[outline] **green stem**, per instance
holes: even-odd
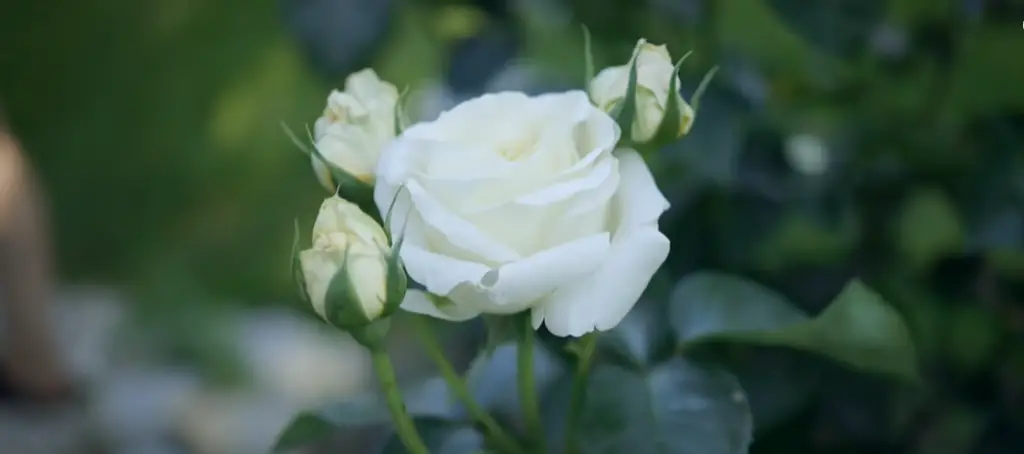
[[[405,405],[400,393],[391,361],[386,352],[380,348],[371,350],[372,361],[380,382],[382,390],[385,395],[387,405],[395,425],[396,432],[410,454],[431,454],[418,433],[411,419],[406,411]]]
[[[581,453],[579,434],[579,428],[582,409],[586,397],[588,373],[597,343],[597,333],[590,333],[579,340],[580,348],[576,371],[573,378],[570,399],[570,405],[566,428],[566,454],[577,454]]]
[[[502,452],[521,454],[527,453],[516,440],[506,433],[493,417],[476,402],[463,379],[447,359],[441,346],[436,339],[433,331],[429,325],[429,321],[421,317],[415,317],[415,324],[428,355],[437,366],[443,378],[459,400],[464,404],[472,417],[487,430]]]
[[[534,439],[539,453],[547,452],[545,447],[543,427],[541,423],[538,398],[534,379],[533,366],[534,331],[529,317],[522,317],[517,352],[517,368],[518,388],[522,410],[528,431]]]

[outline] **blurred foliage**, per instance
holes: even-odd
[[[511,62],[535,61],[546,85],[582,86],[583,62],[580,22],[591,28],[598,67],[623,63],[638,36],[668,44],[674,55],[696,51],[684,67],[685,96],[713,64],[722,68],[703,101],[691,135],[648,158],[673,206],[662,223],[674,246],[662,279],[668,287],[698,269],[739,274],[795,303],[806,316],[817,316],[856,277],[875,289],[908,320],[926,385],[915,388],[851,374],[845,368],[778,347],[713,345],[738,359],[733,369],[750,398],[757,427],[753,453],[1000,453],[1024,451],[1024,122],[1024,60],[1019,60],[1024,3],[1012,0],[393,0],[196,1],[56,0],[49,2],[6,2],[0,15],[0,99],[46,184],[53,207],[62,269],[70,280],[114,280],[192,297],[257,301],[290,299],[294,293],[287,270],[293,216],[308,222],[322,194],[309,174],[308,165],[280,130],[281,121],[298,130],[320,112],[325,92],[350,71],[369,65],[401,87],[436,79],[461,96],[478,93]],[[620,354],[646,357],[658,349],[626,336]],[[791,393],[813,381],[811,396]],[[162,284],[167,274],[192,284]],[[786,414],[769,423],[763,414]]]

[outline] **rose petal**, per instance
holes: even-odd
[[[480,264],[430,252],[414,244],[404,246],[401,252],[406,269],[412,279],[424,285],[431,293],[451,298],[458,305],[473,305],[487,312],[513,313],[525,309],[566,283],[575,281],[593,272],[606,257],[610,246],[608,233],[585,237],[496,268],[489,268]]]
[[[492,263],[500,263],[515,260],[520,257],[516,251],[490,238],[474,226],[451,212],[423,187],[417,179],[411,177],[416,165],[421,164],[423,159],[429,159],[429,154],[434,153],[441,143],[400,138],[391,143],[383,153],[377,167],[377,181],[374,193],[375,202],[381,213],[387,213],[394,200],[391,225],[387,227],[396,236],[406,224],[408,215],[415,211],[431,230],[443,236],[448,243],[463,251]]]
[[[455,322],[459,322],[471,319],[481,314],[481,312],[469,306],[462,306],[451,304],[436,304],[430,299],[426,293],[416,290],[408,290],[401,304],[401,308],[406,311],[441,319]]]
[[[520,136],[523,132],[534,128],[524,125],[523,122],[536,121],[536,118],[522,117],[522,113],[534,106],[536,102],[523,93],[510,91],[485,94],[475,98],[467,100],[444,112],[435,120],[426,124],[428,127],[420,129],[416,132],[416,137],[448,142],[455,139],[464,144],[499,144],[512,137]],[[487,128],[480,127],[483,117],[490,121]]]
[[[514,313],[534,304],[567,283],[575,281],[594,272],[602,261],[606,260],[610,247],[610,234],[604,232],[575,240],[505,265],[491,271],[484,276],[480,289],[487,294],[485,312]]]
[[[593,274],[555,292],[533,309],[532,320],[534,327],[539,328],[542,322],[552,334],[563,337],[568,336],[578,337],[594,330],[608,330],[616,326],[633,307],[649,283],[654,274],[667,257],[669,250],[669,240],[654,227],[642,227],[618,233],[600,268]]]
[[[472,254],[477,255],[490,262],[497,263],[509,262],[520,258],[520,254],[512,248],[496,241],[484,233],[477,227],[464,219],[452,213],[429,194],[423,188],[416,180],[410,180],[406,187],[410,197],[413,208],[422,218],[425,224],[443,236],[452,245]]]
[[[515,199],[515,203],[524,205],[537,206],[551,205],[565,200],[578,194],[595,190],[614,181],[613,178],[618,166],[614,159],[605,159],[595,165],[592,170],[579,178],[553,184],[522,196]]]
[[[614,154],[618,158],[621,186],[618,196],[620,223],[619,229],[637,225],[656,222],[662,213],[669,209],[670,204],[658,188],[650,171],[643,159],[636,151],[629,149],[618,149]]]

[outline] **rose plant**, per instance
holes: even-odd
[[[517,92],[491,93],[463,102],[434,119],[406,127],[398,90],[367,69],[348,78],[345,92],[332,92],[323,116],[315,123],[312,146],[299,143],[310,155],[318,179],[333,193],[321,206],[308,250],[296,246],[293,271],[308,308],[333,326],[345,330],[371,351],[384,396],[330,405],[300,414],[279,437],[278,449],[286,450],[338,429],[391,423],[395,438],[384,445],[383,452],[432,453],[743,453],[752,441],[753,418],[742,388],[716,347],[739,343],[803,350],[857,369],[915,379],[914,354],[901,318],[864,285],[852,281],[829,309],[813,319],[768,289],[735,277],[709,272],[690,274],[667,295],[651,284],[670,251],[669,241],[658,229],[658,219],[669,207],[643,157],[688,133],[699,111],[699,100],[710,75],[692,95],[692,107],[679,93],[679,62],[673,62],[667,49],[640,40],[627,64],[588,74],[588,90],[530,96]],[[399,389],[383,343],[398,307],[412,314],[424,348],[442,375],[418,389]],[[490,331],[488,344],[465,374],[455,371],[434,336],[432,320],[464,322],[483,317]]]

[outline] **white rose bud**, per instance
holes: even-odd
[[[626,100],[630,82],[631,67],[636,66],[635,89],[635,110],[632,116],[630,139],[637,143],[646,143],[658,136],[666,135],[674,139],[686,134],[693,122],[695,114],[694,110],[678,93],[679,81],[677,72],[666,46],[650,44],[642,38],[638,43],[633,57],[628,64],[604,69],[590,82],[589,95],[596,106],[609,113],[622,108],[618,105]],[[662,122],[672,122],[663,126]],[[662,129],[667,132],[659,134]]]
[[[314,124],[315,145],[321,157],[334,167],[343,171],[360,182],[372,185],[375,167],[381,150],[395,137],[399,93],[393,84],[382,81],[371,68],[351,74],[346,80],[344,91],[331,91],[324,113]],[[333,193],[340,183],[327,165],[315,153],[311,159],[318,181]]]
[[[397,252],[388,247],[388,237],[377,222],[351,202],[335,196],[324,200],[314,225],[312,247],[299,253],[298,258],[306,293],[315,312],[331,324],[346,329],[362,327],[379,318],[388,316],[397,308],[405,294],[406,286],[405,273],[398,261]]]

